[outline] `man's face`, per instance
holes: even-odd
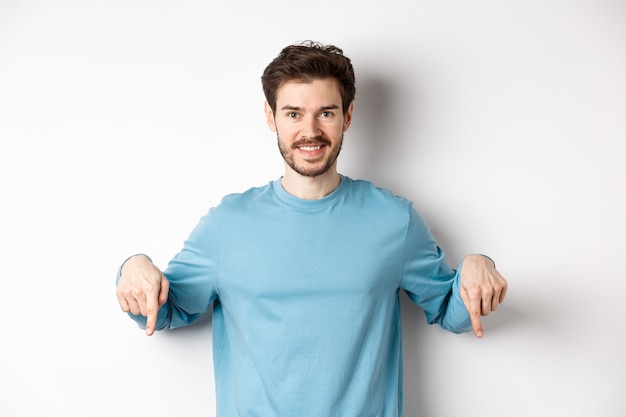
[[[343,134],[350,126],[352,111],[352,103],[345,115],[342,110],[342,100],[338,82],[331,78],[309,82],[291,81],[284,84],[277,90],[276,115],[272,111],[270,107],[266,102],[265,109],[267,122],[271,130],[277,133],[279,149],[288,167],[302,176],[314,177],[324,174],[331,169],[336,170],[336,161],[342,146]]]

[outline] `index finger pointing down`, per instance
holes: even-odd
[[[150,294],[146,296],[146,305],[147,309],[146,314],[147,319],[146,324],[146,333],[149,337],[154,333],[156,326],[159,308],[158,294]]]
[[[480,296],[477,291],[470,291],[464,290],[461,294],[463,300],[466,306],[468,312],[470,316],[471,323],[474,334],[479,338],[483,337],[484,334],[480,318],[481,314],[481,307],[482,301]]]

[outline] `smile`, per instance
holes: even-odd
[[[298,148],[305,151],[315,151],[320,149],[323,147],[320,145],[316,146],[303,146]]]

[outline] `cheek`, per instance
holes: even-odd
[[[334,127],[332,131],[334,137],[338,137],[342,136],[346,129],[347,128],[343,125],[338,125]]]
[[[275,129],[274,131],[278,133],[280,136],[284,136],[286,138],[292,137],[295,134],[297,134],[297,129],[292,126],[288,124],[281,124],[279,123],[275,125]]]

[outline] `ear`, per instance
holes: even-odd
[[[268,102],[266,100],[264,103],[264,108],[266,119],[268,126],[272,132],[276,132],[277,131],[275,123],[275,118],[272,110]]]
[[[344,115],[344,119],[343,132],[346,132],[349,128],[351,124],[354,105],[354,101],[352,101]]]

